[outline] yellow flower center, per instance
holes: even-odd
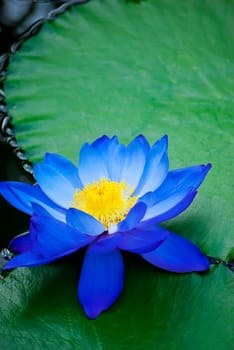
[[[77,189],[74,195],[74,202],[69,203],[71,207],[81,210],[93,216],[103,224],[107,231],[111,224],[116,224],[123,220],[126,216],[131,208],[133,207],[137,200],[138,196],[131,196],[134,190],[133,188],[129,188],[127,184],[124,181],[118,182],[108,180],[108,179],[103,178],[96,182],[86,184],[83,190]]]

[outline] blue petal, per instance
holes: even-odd
[[[137,139],[141,144],[142,148],[144,151],[145,155],[147,155],[148,154],[150,150],[150,146],[146,138],[142,135],[138,135],[137,138]]]
[[[144,203],[138,202],[129,212],[125,219],[123,221],[118,224],[118,231],[121,232],[127,231],[133,229],[140,221],[144,216],[146,211],[146,204]]]
[[[79,159],[78,168],[79,176],[83,185],[97,181],[98,181],[102,178],[108,178],[108,174],[105,162],[102,157],[100,153],[93,147],[86,143],[81,149]]]
[[[162,222],[170,219],[178,215],[186,209],[192,202],[197,193],[190,190],[186,192],[184,191],[176,193],[169,197],[159,202],[158,202],[153,206],[148,208],[144,217],[142,220],[142,224],[154,224]]]
[[[10,260],[3,268],[11,268],[21,266],[32,266],[39,265],[56,260],[57,259],[70,254],[78,250],[93,241],[96,237],[85,235],[63,223],[50,217],[32,216],[30,224],[30,232],[32,244],[32,249]]]
[[[62,222],[49,217],[44,218],[39,216],[32,216],[31,221],[30,231],[35,230],[37,235],[36,246],[34,244],[34,249],[39,249],[40,253],[47,256],[56,255],[67,255],[70,251],[74,251],[80,249],[91,242],[96,238],[91,236],[84,234]]]
[[[32,248],[32,244],[33,242],[29,233],[25,233],[20,235],[19,235],[12,239],[9,245],[10,249],[15,252],[19,253],[23,253],[31,250]]]
[[[35,164],[34,170],[34,174],[37,181],[43,192],[53,201],[57,204],[64,208],[69,208],[69,202],[73,200],[73,198],[76,188],[70,180],[70,178],[67,178],[61,173],[54,168],[50,166],[45,163]]]
[[[195,166],[169,171],[167,176],[164,182],[156,192],[156,198],[164,198],[173,193],[176,192],[189,189],[196,190],[200,186],[206,176],[208,172],[211,168],[211,163],[206,165],[201,165]]]
[[[107,253],[102,254],[96,253],[92,253],[91,249],[88,249],[83,264],[79,283],[78,294],[80,302],[83,307],[86,314],[89,318],[94,319],[102,312],[111,306],[116,300],[122,291],[124,275],[124,266],[121,254],[117,249]]]
[[[121,181],[121,175],[124,164],[126,164],[127,152],[128,147],[131,152],[134,144],[138,144],[134,147],[141,148],[140,152],[146,156],[150,149],[149,143],[148,142],[143,135],[137,136],[130,145],[126,147],[119,143],[117,136],[110,138],[104,135],[98,139],[93,142],[91,146],[99,152],[103,159],[106,165],[110,179],[114,181]],[[125,165],[127,171],[127,165]],[[135,172],[134,175],[135,177]]]
[[[15,257],[5,264],[2,268],[3,270],[11,269],[19,267],[36,266],[40,265],[47,264],[55,260],[53,257],[45,257],[39,254],[40,253],[36,253],[29,251]]]
[[[111,146],[111,145],[113,142],[113,140],[115,144],[116,137],[113,137],[111,140],[108,136],[104,135],[103,136],[94,141],[91,145],[91,147],[95,149],[101,156],[106,167],[108,172],[108,165],[109,159],[108,161],[109,155],[109,151],[108,151]]]
[[[45,163],[53,168],[59,173],[63,174],[64,177],[72,184],[74,188],[81,188],[82,186],[81,182],[78,175],[78,170],[76,166],[69,160],[61,155],[49,153],[46,153],[44,159],[44,163]]]
[[[173,233],[170,233],[165,241],[156,249],[151,252],[142,255],[143,258],[152,264],[163,269],[174,272],[181,273],[196,271],[203,271],[209,269],[209,262],[207,257],[200,251],[198,247],[191,242],[182,237],[177,235]]]
[[[84,234],[62,222],[61,222],[50,217],[33,216],[31,219],[30,232],[34,231],[37,236],[36,242],[34,245],[33,249],[38,251],[44,256],[54,256],[58,257],[66,255],[83,247],[93,241],[94,237]]]
[[[170,209],[167,211],[147,221],[148,224],[157,223],[163,222],[173,218],[177,216],[185,210],[193,201],[197,193],[198,192],[188,192],[184,198]]]
[[[119,241],[121,239],[122,233],[108,234],[110,233],[103,233],[92,245],[92,252],[95,253],[104,253],[109,252],[115,249],[116,248]]]
[[[142,146],[142,137],[137,137],[127,146],[126,151],[126,158],[123,167],[121,175],[121,180],[125,181],[126,183],[135,189],[138,184],[143,172],[144,167],[145,165],[146,157],[144,148]]]
[[[145,253],[151,251],[161,245],[167,237],[169,233],[164,229],[160,227],[154,226],[149,226],[139,229],[137,228],[122,234],[117,246],[121,249],[126,250],[133,253]]]
[[[123,165],[125,164],[126,154],[127,154],[125,146],[121,144],[117,144],[113,142],[112,143],[109,147],[108,152],[108,172],[111,180],[119,182],[121,178],[122,168],[123,170]]]
[[[167,152],[168,140],[166,135],[158,141],[158,142],[154,144],[148,155],[143,173],[140,181],[134,193],[140,196],[141,196],[150,191],[155,191],[163,182],[167,175],[169,163],[168,160]]]
[[[86,234],[94,236],[98,235],[104,232],[105,228],[97,219],[90,215],[84,212],[74,208],[70,208],[67,213],[66,219],[68,224],[75,228],[79,231]]]
[[[59,207],[53,202],[43,193],[38,185],[31,185],[19,182],[0,182],[0,192],[7,201],[18,209],[30,215],[32,215],[33,210],[32,206],[32,202],[37,203],[44,207],[50,214],[58,218],[62,218],[64,215],[64,210],[60,207]]]
[[[150,219],[149,224],[162,222],[163,221],[168,220],[178,215],[183,211],[190,205],[194,198],[196,194],[196,190],[200,185],[204,179],[212,165],[208,164],[209,165],[201,165],[183,169],[179,169],[174,171],[169,172],[166,179],[159,189],[153,192],[150,192],[140,198],[140,201],[144,202],[147,206],[146,214],[143,220],[144,222]]]
[[[17,236],[12,239],[9,244],[10,249],[11,249],[16,252],[20,253],[24,253],[28,251],[33,250],[34,245],[37,239],[38,233],[33,227],[32,224],[32,219],[31,217],[30,224],[30,228],[28,233],[20,235]]]
[[[10,181],[8,182],[0,182],[0,192],[3,197],[12,205],[21,211],[25,212],[25,213],[30,215],[32,212],[31,201],[36,199],[37,201],[43,195],[41,191],[38,186],[35,186],[19,182]]]
[[[52,216],[53,218],[53,215],[46,210],[45,207],[42,206],[36,203],[33,203],[32,201],[32,205],[33,215],[42,216]],[[63,220],[59,220],[65,222],[65,220],[66,216],[64,214]]]
[[[111,140],[108,136],[104,135],[103,136],[95,140],[91,145],[91,147],[95,148],[103,157],[106,153],[106,149],[108,148],[108,144],[109,145]]]
[[[117,136],[113,136],[111,139],[105,135],[100,138],[94,141],[91,146],[97,150],[101,156],[106,166],[106,168],[108,172],[108,176],[111,180],[115,180],[120,179],[120,174],[124,163],[122,157],[124,156],[126,152],[125,146],[121,145],[119,145],[119,142]],[[114,159],[114,164],[113,161],[113,157]]]

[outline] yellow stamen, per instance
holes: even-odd
[[[93,216],[103,224],[107,230],[111,224],[116,224],[123,220],[126,216],[131,208],[133,207],[137,200],[138,196],[131,196],[134,190],[133,187],[129,189],[127,184],[123,181],[119,182],[111,181],[105,178],[103,178],[98,181],[91,184],[86,184],[83,190],[77,189],[74,195],[74,202],[69,203],[70,207],[72,207],[83,211]]]

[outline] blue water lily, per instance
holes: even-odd
[[[185,210],[192,202],[200,185],[211,167],[211,164],[194,166],[170,171],[167,152],[168,140],[166,135],[151,146],[143,135],[139,135],[129,145],[125,146],[119,142],[117,137],[102,136],[90,144],[86,143],[82,146],[79,156],[78,168],[67,159],[60,155],[47,153],[41,163],[35,165],[34,170],[36,185],[31,185],[18,182],[0,182],[0,194],[15,207],[31,216],[29,233],[15,237],[10,244],[11,249],[18,254],[3,267],[9,269],[21,266],[34,266],[48,263],[77,251],[84,246],[88,246],[86,251],[79,282],[78,297],[87,316],[93,319],[113,304],[123,289],[124,267],[121,250],[139,254],[150,263],[165,270],[179,273],[209,270],[209,259],[191,242],[157,225],[174,217]]]

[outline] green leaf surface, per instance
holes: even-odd
[[[32,161],[40,161],[46,151],[60,153],[76,162],[79,149],[84,142],[93,140],[103,134],[117,134],[122,142],[127,143],[138,134],[143,134],[152,142],[165,134],[169,134],[169,152],[171,168],[211,162],[213,167],[192,206],[179,217],[164,225],[171,230],[193,241],[208,255],[218,257],[224,260],[233,259],[233,165],[231,159],[233,152],[233,88],[234,58],[233,21],[234,9],[233,2],[227,0],[199,1],[146,0],[141,2],[118,0],[93,1],[81,7],[74,7],[53,22],[45,24],[38,36],[26,42],[10,63],[6,87],[8,106],[14,119],[17,138]],[[177,275],[154,268],[135,255],[125,255],[125,288],[118,302],[93,322],[85,317],[76,297],[77,284],[82,258],[82,253],[70,259],[42,267],[16,269],[0,285],[0,342],[5,349],[61,349],[101,350],[136,349],[145,350],[164,349],[209,350],[231,349],[233,344],[234,303],[233,299],[234,281],[232,272],[222,265],[214,267],[207,273]]]

